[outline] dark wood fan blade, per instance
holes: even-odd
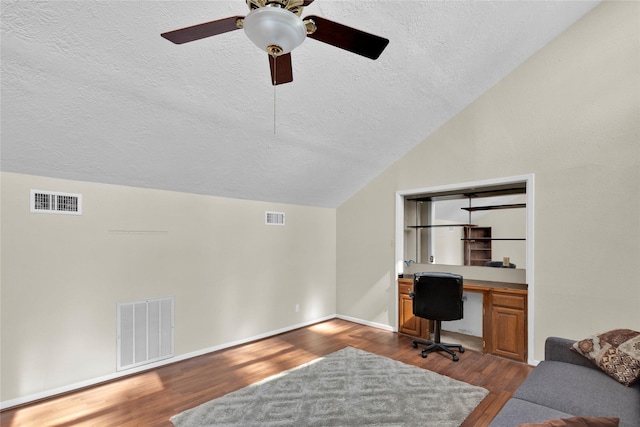
[[[303,5],[303,7],[305,7],[311,4],[314,0],[304,0]]]
[[[241,16],[234,16],[226,18],[196,25],[168,32],[162,33],[161,36],[170,41],[176,44],[181,44],[239,29],[236,23],[237,20],[245,17]]]
[[[372,59],[377,59],[389,43],[388,39],[364,32],[317,16],[309,16],[304,19],[312,19],[317,26],[317,30],[311,34],[308,34],[308,37],[366,57]]]
[[[288,53],[283,55],[275,57],[269,55],[269,60],[271,73],[272,85],[277,85],[287,83],[293,81],[291,55],[292,54]]]

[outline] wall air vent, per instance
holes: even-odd
[[[280,225],[284,226],[285,224],[285,213],[281,212],[271,212],[267,211],[266,213],[265,211],[265,224],[268,225]]]
[[[82,194],[76,194],[56,192],[36,190],[30,190],[30,212],[65,214],[82,215]]]
[[[174,297],[121,303],[117,307],[117,370],[120,371],[172,357],[173,353],[174,307]]]

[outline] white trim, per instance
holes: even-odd
[[[403,264],[404,262],[404,201],[405,193],[398,191],[396,194],[396,227],[395,250],[396,254],[395,271],[394,277],[398,278],[400,274],[404,272]],[[399,310],[398,303],[394,304],[395,316],[395,323],[394,330],[399,332]],[[395,301],[399,301],[399,296],[398,287],[396,283],[395,288]]]
[[[535,297],[534,274],[534,268],[535,264],[534,259],[534,215],[535,211],[534,206],[535,193],[534,180],[534,176],[532,173],[526,181],[527,206],[526,210],[527,216],[527,239],[526,244],[527,260],[526,279],[528,286],[528,293],[527,297],[528,305],[527,313],[528,337],[528,363],[535,366],[539,363],[534,357],[534,317],[535,313],[534,306]]]
[[[413,195],[433,192],[452,191],[478,187],[506,184],[525,183],[527,200],[526,213],[527,219],[526,242],[526,280],[528,287],[528,316],[527,320],[528,330],[528,364],[538,364],[534,357],[534,305],[535,297],[534,274],[534,198],[534,174],[521,175],[462,183],[407,190],[396,191],[396,249],[395,278],[403,272],[404,250],[404,197]],[[395,327],[394,331],[398,329],[398,309],[396,303]],[[398,287],[395,285],[395,300],[398,301]]]
[[[74,391],[132,375],[146,371],[152,370],[167,365],[217,351],[266,338],[325,321],[338,317],[334,314],[294,325],[243,339],[200,350],[130,369],[95,378],[21,397],[0,402],[0,410],[3,410]]]
[[[358,323],[363,325],[381,329],[388,331],[393,332],[395,331],[393,327],[388,325],[368,321],[343,315],[336,315],[336,319],[337,318],[355,323]]]

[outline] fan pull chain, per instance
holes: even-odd
[[[277,72],[277,57],[274,52],[273,57],[274,64],[273,83],[274,98],[273,101],[273,126],[274,136],[276,133],[276,90],[277,84],[276,86]]]

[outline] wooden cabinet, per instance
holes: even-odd
[[[512,289],[498,286],[495,282],[465,281],[464,288],[466,292],[477,292],[483,294],[483,327],[483,346],[484,352],[526,363],[528,357],[527,350],[528,335],[527,330],[527,289]],[[430,324],[428,320],[413,316],[413,303],[409,294],[413,289],[413,280],[400,278],[398,282],[399,299],[398,312],[398,332],[425,339],[429,339]]]
[[[399,318],[398,327],[398,332],[408,335],[429,340],[429,334],[430,326],[428,320],[417,317],[413,315],[413,300],[410,296],[410,293],[413,289],[413,280],[399,280],[398,282],[399,290],[399,297],[398,314]]]
[[[464,255],[464,265],[479,266],[484,266],[486,262],[492,261],[492,239],[491,227],[485,227],[465,226]]]
[[[489,353],[523,362],[527,360],[527,326],[526,322],[527,304],[527,296],[526,291],[521,291],[517,292],[514,290],[509,292],[503,291],[492,291],[490,294],[490,318],[489,322],[490,326],[490,339],[484,344],[489,347],[485,350]]]

